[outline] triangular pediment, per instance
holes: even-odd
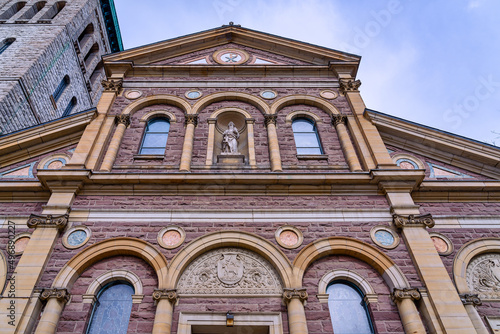
[[[500,148],[494,146],[440,130],[371,110],[366,110],[366,114],[376,126],[395,163],[403,169],[426,169],[426,180],[500,180]]]
[[[328,65],[332,63],[343,63],[347,66],[351,66],[354,75],[357,70],[361,57],[347,53],[269,34],[245,28],[235,25],[226,25],[219,28],[213,29],[131,49],[104,57],[105,63],[122,62],[130,62],[136,65],[203,65],[218,64],[223,65],[227,59],[228,54],[215,54],[218,50],[231,49],[244,53],[248,53],[248,58],[245,64],[264,65]],[[241,55],[236,52],[229,56],[229,63],[244,64],[239,62]]]

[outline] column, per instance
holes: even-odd
[[[377,169],[384,168],[394,168],[395,166],[386,148],[376,127],[364,115],[366,107],[359,92],[359,88],[361,84],[361,80],[356,80],[345,78],[339,80],[339,89],[342,94],[346,96],[348,102],[355,117],[357,123],[361,129],[361,134],[364,138],[355,138],[360,142],[364,141],[369,149],[371,157],[375,163]],[[367,159],[363,156],[360,158],[365,159],[365,165],[369,165]]]
[[[53,288],[42,291],[40,298],[41,301],[46,303],[43,313],[36,330],[34,334],[52,334],[56,332],[58,322],[65,304],[68,302],[70,296],[67,290],[63,288]]]
[[[189,114],[185,114],[185,122],[186,128],[183,146],[180,165],[180,171],[189,172],[191,164],[193,147],[194,139],[194,130],[197,125],[198,117],[197,115]]]
[[[419,314],[414,301],[420,300],[421,296],[418,289],[410,288],[403,289],[395,289],[391,295],[393,302],[397,305],[398,309],[404,329],[406,334],[425,334],[426,332]]]
[[[246,119],[247,128],[248,140],[248,146],[249,164],[252,168],[256,168],[257,167],[256,162],[255,149],[254,130],[254,126],[255,120],[253,119]]]
[[[346,126],[347,120],[347,116],[338,114],[340,115],[332,115],[332,123],[337,131],[342,149],[344,153],[350,169],[353,172],[358,172],[362,171],[362,169],[355,150],[350,137],[347,130]]]
[[[482,302],[477,294],[459,294],[460,298],[478,334],[487,334],[489,333],[477,311],[476,306],[481,306]]]
[[[304,304],[307,300],[308,296],[307,292],[305,288],[301,288],[297,289],[284,289],[283,296],[283,302],[287,305],[289,325],[289,334],[308,334],[307,321],[305,315]]]
[[[104,90],[97,106],[98,115],[86,128],[73,154],[71,159],[65,167],[73,169],[78,168],[86,168],[93,169],[98,158],[100,152],[93,152],[96,150],[98,151],[102,148],[95,145],[96,139],[97,137],[102,144],[108,135],[109,129],[103,129],[103,125],[107,114],[114,102],[116,97],[121,92],[123,81],[122,79],[116,79],[114,80],[103,80],[102,83]]]
[[[278,141],[276,129],[276,125],[277,115],[265,115],[265,123],[267,128],[269,148],[270,156],[271,170],[274,172],[282,172],[281,160]]]
[[[457,333],[475,333],[475,328],[459,297],[455,287],[438,253],[437,252],[426,228],[435,226],[431,214],[421,215],[412,214],[408,215],[400,215],[397,214],[393,215],[393,225],[400,229],[413,261],[419,275],[428,292],[429,298],[442,327],[442,331],[448,334]]]
[[[207,167],[211,167],[213,163],[213,156],[215,141],[215,125],[217,120],[214,118],[210,118],[212,119],[208,119],[209,129],[208,133],[207,146],[206,161],[206,165]]]
[[[117,126],[114,133],[111,141],[109,145],[100,170],[103,171],[111,171],[113,165],[115,161],[117,153],[121,144],[124,134],[125,130],[130,124],[130,115],[116,115],[115,118],[115,123]]]
[[[157,303],[157,308],[155,316],[154,324],[152,334],[169,334],[171,330],[172,323],[173,309],[174,304],[177,302],[178,297],[175,289],[164,289],[160,290],[155,290],[153,294],[153,300]]]

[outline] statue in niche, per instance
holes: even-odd
[[[237,129],[232,121],[228,123],[228,129],[223,132],[222,149],[221,155],[239,155],[238,148],[238,140],[240,135]]]

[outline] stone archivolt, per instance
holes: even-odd
[[[233,248],[223,248],[211,251],[201,256],[192,262],[183,273],[179,281],[177,288],[178,294],[199,294],[206,295],[210,294],[225,295],[241,294],[264,295],[272,295],[281,294],[283,290],[282,284],[277,273],[267,261],[259,255],[243,249]]]
[[[467,269],[467,282],[469,289],[481,299],[500,299],[500,254],[495,253],[493,254],[489,254],[481,255],[472,260]]]

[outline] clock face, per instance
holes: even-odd
[[[222,50],[216,51],[213,56],[214,60],[218,63],[224,65],[236,65],[241,64],[245,62],[249,59],[249,56],[245,51],[236,49],[224,49]]]

